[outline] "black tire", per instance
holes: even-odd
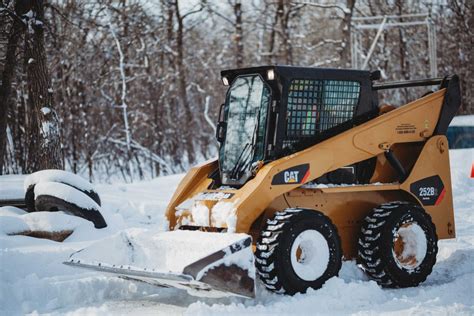
[[[26,191],[25,196],[25,201],[26,207],[28,212],[32,212],[36,211],[35,206],[35,198],[34,189],[35,185],[30,185]],[[97,192],[96,192],[92,190],[82,190],[71,184],[64,182],[52,181],[54,182],[61,183],[69,186],[87,195],[88,196],[100,206],[101,206],[101,202],[100,197]]]
[[[380,285],[384,287],[409,287],[416,286],[424,281],[431,272],[436,260],[436,256],[438,251],[436,230],[431,218],[422,207],[411,203],[398,201],[383,204],[376,208],[366,217],[361,229],[358,245],[359,261],[367,274]],[[400,229],[407,229],[410,228],[410,235],[400,237]],[[409,249],[414,244],[426,254],[421,258],[423,254]],[[405,250],[406,241],[410,241],[408,248],[408,254]],[[414,227],[418,232],[418,237],[414,231]],[[422,249],[426,243],[426,252]],[[421,234],[421,230],[424,234],[425,238]]]
[[[25,201],[26,209],[28,212],[32,212],[36,211],[35,206],[35,200],[34,189],[34,185],[30,185],[26,191],[25,196]]]
[[[257,247],[255,255],[257,271],[266,288],[276,293],[285,294],[305,293],[308,288],[318,289],[330,278],[337,275],[341,267],[342,261],[342,255],[341,242],[336,228],[328,217],[317,211],[305,209],[288,209],[284,211],[276,213],[273,219],[268,221],[257,243]],[[297,238],[308,231],[315,231],[320,234],[318,236],[323,237],[327,244],[327,253],[322,255],[327,255],[327,266],[314,276],[316,279],[303,279],[292,262],[293,250],[292,248]],[[298,245],[297,253],[300,249],[300,256],[305,257],[301,254],[301,250]],[[296,265],[300,264],[299,259]]]
[[[97,229],[108,227],[107,226],[106,222],[102,215],[98,209],[86,209],[57,197],[49,195],[38,195],[35,200],[35,209],[38,211],[46,211],[50,212],[59,211],[63,211],[68,214],[76,216],[81,217],[92,222]]]

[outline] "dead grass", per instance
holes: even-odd
[[[63,230],[61,231],[54,232],[44,231],[24,231],[22,232],[9,234],[10,236],[21,235],[36,238],[53,240],[54,241],[61,242],[71,235],[73,231],[71,230]]]

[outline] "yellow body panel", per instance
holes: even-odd
[[[290,207],[303,207],[318,210],[326,214],[335,224],[341,237],[345,258],[352,258],[356,255],[357,243],[361,220],[375,207],[385,202],[397,200],[410,201],[421,204],[417,197],[410,192],[410,184],[424,178],[437,175],[442,179],[446,191],[443,199],[438,205],[423,207],[431,215],[440,239],[454,237],[454,221],[449,163],[449,155],[446,136],[431,136],[438,121],[446,89],[442,89],[427,96],[384,114],[304,150],[271,162],[263,166],[252,179],[239,189],[208,190],[212,182],[207,176],[219,167],[216,160],[205,163],[190,170],[179,186],[168,207],[166,214],[171,230],[181,225],[208,226],[212,228],[228,228],[239,232],[251,234],[255,240],[265,219],[272,216],[274,212]],[[377,156],[377,165],[371,183],[382,181],[389,184],[373,184],[367,185],[306,188],[302,183],[296,184],[272,185],[272,180],[275,175],[288,168],[303,164],[309,164],[309,177],[305,178],[306,184],[330,171],[368,159]],[[197,198],[193,205],[202,205],[210,209],[208,225],[196,224],[192,210],[186,205],[186,201],[202,193],[221,194],[228,194],[225,199],[215,199]],[[384,151],[392,147],[402,162],[408,164],[411,170],[407,179],[402,183],[393,183],[395,173],[384,158]],[[229,215],[234,219],[235,227],[228,227],[229,223],[220,221],[213,217],[213,209],[220,203],[227,203],[232,206]]]

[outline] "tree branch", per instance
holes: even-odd
[[[345,7],[334,3],[335,4],[322,4],[313,2],[297,0],[292,0],[291,3],[291,4],[295,5],[296,4],[301,4],[311,6],[318,8],[325,9],[337,9],[341,11],[341,12],[345,14],[348,13],[348,8]]]

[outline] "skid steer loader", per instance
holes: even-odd
[[[378,83],[380,73],[366,71],[278,66],[267,66],[221,71],[222,80],[229,88],[220,110],[216,136],[220,144],[219,157],[192,168],[183,179],[171,200],[166,212],[170,232],[127,232],[72,255],[67,264],[106,272],[158,285],[183,288],[199,295],[235,295],[254,298],[256,272],[267,289],[279,293],[293,294],[322,286],[326,280],[338,274],[342,260],[356,259],[367,275],[384,287],[404,287],[415,286],[424,281],[431,272],[436,260],[438,239],[454,238],[455,234],[448,145],[445,135],[449,123],[460,106],[459,80],[456,75],[443,78],[384,83]],[[413,102],[395,107],[379,104],[379,90],[407,88],[418,86],[438,86]],[[102,247],[114,247],[119,255],[115,258],[99,258]],[[129,257],[127,264],[119,261]]]

